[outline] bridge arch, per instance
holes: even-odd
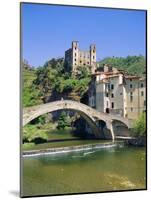
[[[113,121],[112,119],[112,123],[114,134],[115,132],[115,137],[119,137],[117,136],[123,137],[121,136],[125,137],[128,137],[130,133],[129,128],[127,124],[123,123],[124,122],[116,119],[114,119]]]
[[[93,132],[97,138],[100,138],[100,130],[97,126],[94,119],[91,115],[90,116],[84,108],[84,110],[74,106],[69,105],[69,103],[61,101],[62,102],[58,101],[60,102],[54,102],[46,104],[40,106],[36,106],[29,108],[28,108],[24,110],[23,119],[23,126],[30,122],[34,119],[44,114],[52,112],[59,110],[71,110],[78,113],[82,117],[84,118],[91,128]]]
[[[98,127],[96,123],[97,120],[101,120],[105,122],[106,123],[106,127],[111,131],[112,138],[114,141],[114,133],[112,125],[112,121],[114,120],[118,120],[124,123],[128,126],[128,122],[123,118],[101,112],[98,111],[86,105],[75,101],[67,100],[59,100],[61,101],[56,101],[40,105],[27,108],[26,107],[23,111],[23,126],[25,125],[34,119],[46,113],[47,113],[59,110],[72,110],[77,112],[87,121],[95,135],[95,136],[100,138],[101,134],[100,135],[101,131]]]

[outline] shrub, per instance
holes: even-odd
[[[63,111],[60,115],[59,120],[58,118],[58,123],[57,128],[60,129],[65,129],[67,127],[71,126],[71,121],[69,117],[67,116],[66,112]]]
[[[142,112],[144,113],[141,113],[137,120],[135,121],[133,126],[132,133],[133,136],[137,136],[137,137],[141,136],[145,136],[146,134],[146,113]]]

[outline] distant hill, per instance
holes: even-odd
[[[146,60],[144,56],[140,55],[141,56],[128,56],[124,58],[125,57],[107,57],[105,58],[99,62],[98,61],[99,67],[99,68],[103,67],[104,64],[109,64],[118,69],[127,71],[129,74],[136,75],[144,75],[142,74],[146,73]]]

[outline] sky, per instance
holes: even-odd
[[[96,44],[97,54],[97,60],[112,56],[119,57],[125,57],[129,55],[145,55],[146,45],[146,15],[145,11],[123,10],[115,9],[93,8],[82,7],[60,6],[40,4],[31,4],[23,3],[22,6],[21,25],[22,47],[23,58],[27,60],[31,65],[36,67],[41,66],[47,61],[53,58],[64,57],[65,50],[69,49],[73,40],[79,41],[80,49],[85,50],[89,49],[90,44]]]

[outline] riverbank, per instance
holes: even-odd
[[[140,147],[145,147],[146,145],[146,137],[144,136],[140,137],[135,137],[130,139],[126,141],[127,145],[130,145]]]

